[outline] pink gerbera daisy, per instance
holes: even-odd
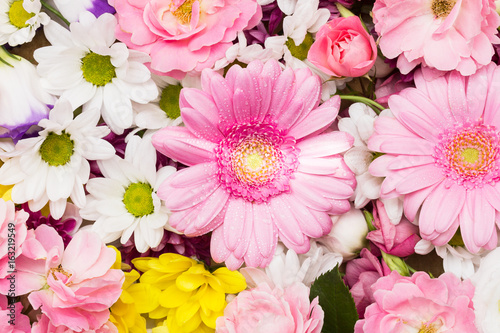
[[[376,31],[380,37],[379,45],[383,54],[390,59],[398,58],[397,66],[404,75],[420,64],[443,71],[457,70],[463,75],[471,75],[479,68],[489,63],[494,53],[492,43],[499,44],[500,40],[496,36],[497,28],[500,24],[500,19],[497,13],[494,0],[376,0],[373,9],[373,17]]]
[[[373,161],[369,168],[372,174],[385,177],[381,190],[381,197],[404,195],[404,211],[409,220],[413,221],[419,212],[418,220],[421,236],[438,246],[446,244],[455,234],[459,226],[464,243],[470,252],[477,252],[481,248],[491,249],[497,246],[497,235],[495,221],[500,211],[500,87],[500,68],[492,63],[468,78],[454,72],[435,78],[426,77],[427,71],[415,73],[416,88],[408,88],[389,99],[389,107],[395,117],[381,116],[375,121],[375,132],[369,140],[368,146],[371,150],[386,153]]]
[[[304,254],[309,248],[309,237],[319,237],[329,233],[332,223],[329,214],[342,214],[350,209],[348,198],[353,192],[355,178],[339,154],[352,146],[353,138],[348,134],[339,131],[323,133],[336,118],[341,98],[334,97],[318,107],[320,98],[320,80],[307,69],[282,71],[278,61],[253,61],[244,69],[236,65],[230,68],[225,78],[213,71],[207,70],[202,73],[202,90],[183,88],[180,97],[182,118],[186,127],[168,127],[154,134],[153,143],[160,152],[191,167],[179,171],[162,184],[158,193],[172,212],[169,222],[175,228],[191,236],[198,236],[212,231],[211,252],[213,259],[218,262],[225,261],[229,268],[236,269],[244,262],[250,266],[266,266],[272,258],[278,238],[288,247]]]

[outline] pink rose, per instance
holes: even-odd
[[[309,289],[301,283],[296,283],[284,289],[278,288],[271,289],[268,284],[262,283],[255,288],[250,290],[246,290],[238,294],[236,298],[228,304],[224,311],[224,316],[217,319],[216,324],[216,333],[263,332],[312,333],[320,333],[323,325],[324,312],[318,303],[318,297],[311,302],[309,300]]]
[[[371,287],[380,277],[389,275],[391,271],[385,262],[380,260],[366,248],[361,250],[360,258],[352,260],[347,262],[345,279],[346,283],[350,288],[350,291],[353,298],[360,318],[364,318],[364,315],[366,307],[375,301]]]
[[[404,217],[401,220],[399,224],[395,225],[391,223],[386,211],[384,205],[381,201],[377,201],[373,210],[373,215],[374,219],[373,224],[377,230],[369,232],[366,238],[374,243],[379,249],[388,254],[400,257],[406,257],[414,253],[414,248],[416,244],[421,238],[417,235],[418,231],[418,227],[414,225]]]
[[[372,36],[367,33],[357,16],[336,18],[322,26],[316,35],[316,40],[312,45],[308,53],[307,59],[327,74],[337,77],[357,77],[362,76],[368,72],[375,63],[377,56],[377,46]]]
[[[31,327],[29,317],[21,313],[22,309],[22,306],[20,302],[8,305],[8,301],[6,296],[0,294],[0,332],[5,333],[27,333],[31,332]]]
[[[404,76],[397,72],[384,79],[379,79],[376,81],[375,90],[376,99],[375,101],[385,107],[388,107],[388,101],[389,97],[393,95],[398,93],[403,90],[410,87],[415,87],[413,80],[413,75],[411,74]],[[411,76],[411,78],[408,77]]]
[[[34,238],[27,241],[23,244],[23,252],[16,260],[16,273],[13,273],[16,283],[17,294],[21,295],[29,293],[28,300],[35,310],[39,308],[46,315],[54,326],[67,325],[69,329],[79,332],[96,330],[109,320],[109,309],[119,297],[124,279],[124,273],[120,270],[111,268],[115,260],[116,254],[114,250],[105,246],[98,234],[86,231],[78,231],[65,249],[62,238],[53,228],[46,225],[40,225],[34,232]],[[9,289],[9,279],[0,279],[0,293],[5,294]]]
[[[477,333],[474,323],[475,318],[472,298],[474,294],[474,287],[469,280],[462,281],[452,273],[445,273],[436,278],[431,279],[427,273],[417,272],[410,277],[401,276],[397,271],[393,271],[390,275],[380,278],[373,286],[375,302],[366,308],[365,319],[358,321],[355,326],[355,333],[417,332],[458,332]]]
[[[33,326],[31,333],[75,333],[80,331],[75,331],[71,329],[64,325],[54,326],[46,315],[42,314],[41,316],[38,316],[37,321]],[[118,333],[117,327],[112,323],[108,321],[99,328],[95,330],[90,330],[84,332],[86,333]]]
[[[239,31],[252,28],[259,22],[262,16],[262,9],[255,0],[115,0],[109,0],[110,4],[115,7],[118,24],[116,28],[116,38],[122,41],[130,48],[148,53],[151,57],[151,66],[152,71],[180,79],[184,77],[187,72],[194,71],[199,72],[203,69],[212,67],[216,61],[224,57],[227,49],[231,46]]]

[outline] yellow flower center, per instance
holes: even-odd
[[[421,328],[419,329],[418,333],[435,333],[437,332],[437,328],[433,325],[435,324],[423,324]]]
[[[185,25],[189,25],[192,15],[192,5],[195,0],[185,0],[185,2],[174,11],[172,13],[178,20],[181,24]]]
[[[57,166],[64,165],[69,162],[74,151],[74,143],[71,139],[69,134],[63,132],[59,135],[53,132],[50,132],[41,145],[39,151],[40,155],[42,159],[51,166]]]
[[[479,159],[480,152],[478,149],[474,148],[465,148],[461,153],[461,155],[465,162],[470,163],[472,164],[477,162]]]
[[[29,25],[25,22],[35,15],[34,13],[29,13],[24,9],[23,4],[23,0],[18,0],[14,2],[13,2],[9,10],[8,14],[11,24],[20,29],[28,26]]]
[[[69,273],[64,270],[60,264],[59,263],[58,267],[49,269],[49,275],[52,275],[53,279],[57,281],[61,279],[63,282],[64,283],[73,275]]]
[[[433,0],[432,4],[431,5],[431,9],[433,13],[436,18],[444,18],[448,16],[452,10],[456,2],[456,0]]]
[[[81,68],[85,80],[97,86],[103,86],[112,81],[113,78],[116,77],[115,68],[112,64],[109,56],[100,55],[92,52],[88,52],[81,60],[82,63]]]

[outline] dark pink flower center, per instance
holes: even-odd
[[[221,185],[232,194],[244,198],[249,201],[263,202],[276,195],[289,190],[289,179],[298,166],[298,159],[299,149],[295,147],[295,139],[283,136],[273,124],[242,124],[232,127],[216,149],[217,160],[219,168],[218,174]]]
[[[500,179],[499,164],[499,149],[500,137],[494,126],[488,126],[478,122],[472,123],[461,124],[447,130],[441,134],[440,141],[435,148],[434,156],[437,165],[443,168],[445,175],[453,180],[469,189],[482,187],[486,184],[493,184]]]

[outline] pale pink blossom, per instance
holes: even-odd
[[[78,332],[96,330],[109,320],[109,307],[119,298],[125,274],[120,270],[111,268],[115,260],[116,254],[114,250],[105,246],[98,234],[83,230],[76,233],[65,250],[63,240],[52,227],[41,225],[35,231],[35,238],[23,244],[23,253],[16,260],[17,273],[14,273],[18,295],[28,294],[28,299],[34,309],[40,308],[42,313],[46,315],[54,326],[66,325],[71,329]],[[0,293],[5,293],[9,287],[7,279],[1,279],[0,284]]]
[[[55,326],[46,315],[43,314],[37,318],[37,322],[34,323],[31,333],[76,333],[82,331],[76,331],[71,329],[65,325]],[[119,333],[117,328],[112,322],[108,321],[98,328],[94,330],[86,330],[85,333]]]
[[[415,253],[415,246],[420,239],[418,235],[418,227],[410,222],[403,216],[400,222],[396,226],[391,222],[388,216],[384,205],[381,201],[377,200],[374,206],[373,213],[373,225],[377,229],[369,232],[366,238],[375,244],[379,249],[388,254],[400,257],[406,257],[414,253]]]
[[[0,295],[0,332],[5,333],[31,333],[31,327],[29,317],[21,313],[23,307],[20,302],[17,302],[9,305],[7,297],[3,295]]]
[[[364,319],[357,322],[355,326],[355,333],[419,332],[477,333],[474,324],[475,315],[472,300],[474,293],[474,287],[469,280],[462,281],[451,273],[445,273],[436,278],[431,278],[425,272],[417,272],[410,277],[401,276],[397,271],[392,271],[390,275],[381,278],[372,286],[375,302],[366,308]]]
[[[347,168],[340,153],[345,151],[352,145],[353,139],[349,134],[337,131],[323,132],[335,121],[341,100],[337,95],[320,106],[320,80],[307,69],[282,71],[278,61],[271,60],[265,63],[253,61],[244,69],[237,65],[231,67],[224,78],[213,71],[204,71],[202,75],[202,90],[185,88],[181,91],[180,100],[181,114],[186,127],[166,127],[153,135],[153,144],[162,153],[190,167],[179,171],[167,179],[159,188],[158,195],[172,212],[169,222],[171,226],[189,236],[198,236],[212,231],[211,252],[213,259],[218,262],[224,261],[230,269],[237,269],[244,261],[249,267],[265,267],[271,262],[278,239],[297,253],[306,253],[310,246],[309,238],[321,237],[330,231],[332,224],[329,214],[340,215],[351,208],[347,199],[352,195],[355,184],[354,174]]]
[[[389,98],[389,106],[394,116],[380,116],[375,122],[375,132],[369,140],[368,145],[369,150],[385,153],[371,163],[369,170],[375,176],[386,177],[381,188],[381,198],[394,197],[404,195],[404,214],[412,222],[417,216],[421,237],[438,246],[446,244],[455,234],[459,227],[465,245],[470,252],[477,253],[481,248],[490,249],[497,247],[497,217],[500,212],[500,103],[499,94],[500,68],[492,63],[467,78],[456,72],[449,72],[444,75],[432,76],[426,71],[417,71],[415,75],[416,88],[408,88]]]
[[[316,34],[315,40],[308,53],[307,59],[325,73],[337,77],[357,77],[365,75],[373,66],[377,57],[377,46],[372,36],[367,33],[358,16],[336,18],[323,25]]]
[[[397,0],[376,0],[373,9],[373,18],[376,31],[380,37],[379,45],[384,56],[390,59],[397,59],[397,66],[403,74],[407,74],[419,64],[443,71],[457,70],[463,75],[471,75],[479,68],[490,63],[494,52],[492,43],[500,43],[499,39],[495,36],[500,22],[494,0],[409,0],[405,1]]]
[[[29,214],[23,210],[16,211],[14,203],[11,201],[5,201],[0,198],[0,280],[10,274],[8,272],[15,270],[15,259],[22,253],[22,246],[26,239],[29,238],[26,224]]]
[[[225,57],[226,50],[232,46],[232,41],[236,39],[238,31],[252,28],[262,19],[262,11],[256,0],[147,0],[143,1],[133,0],[109,0],[110,4],[115,7],[118,24],[116,28],[116,37],[130,48],[144,52],[151,56],[150,66],[153,72],[167,75],[180,79],[188,72],[195,71],[200,73],[202,69],[212,67],[216,61]]]
[[[216,333],[264,332],[310,333],[320,333],[323,325],[324,312],[318,303],[318,297],[309,302],[309,288],[300,283],[296,283],[283,289],[277,287],[273,289],[266,284],[262,283],[253,289],[240,292],[237,297],[230,302],[224,310],[224,316],[217,319],[216,324]]]

